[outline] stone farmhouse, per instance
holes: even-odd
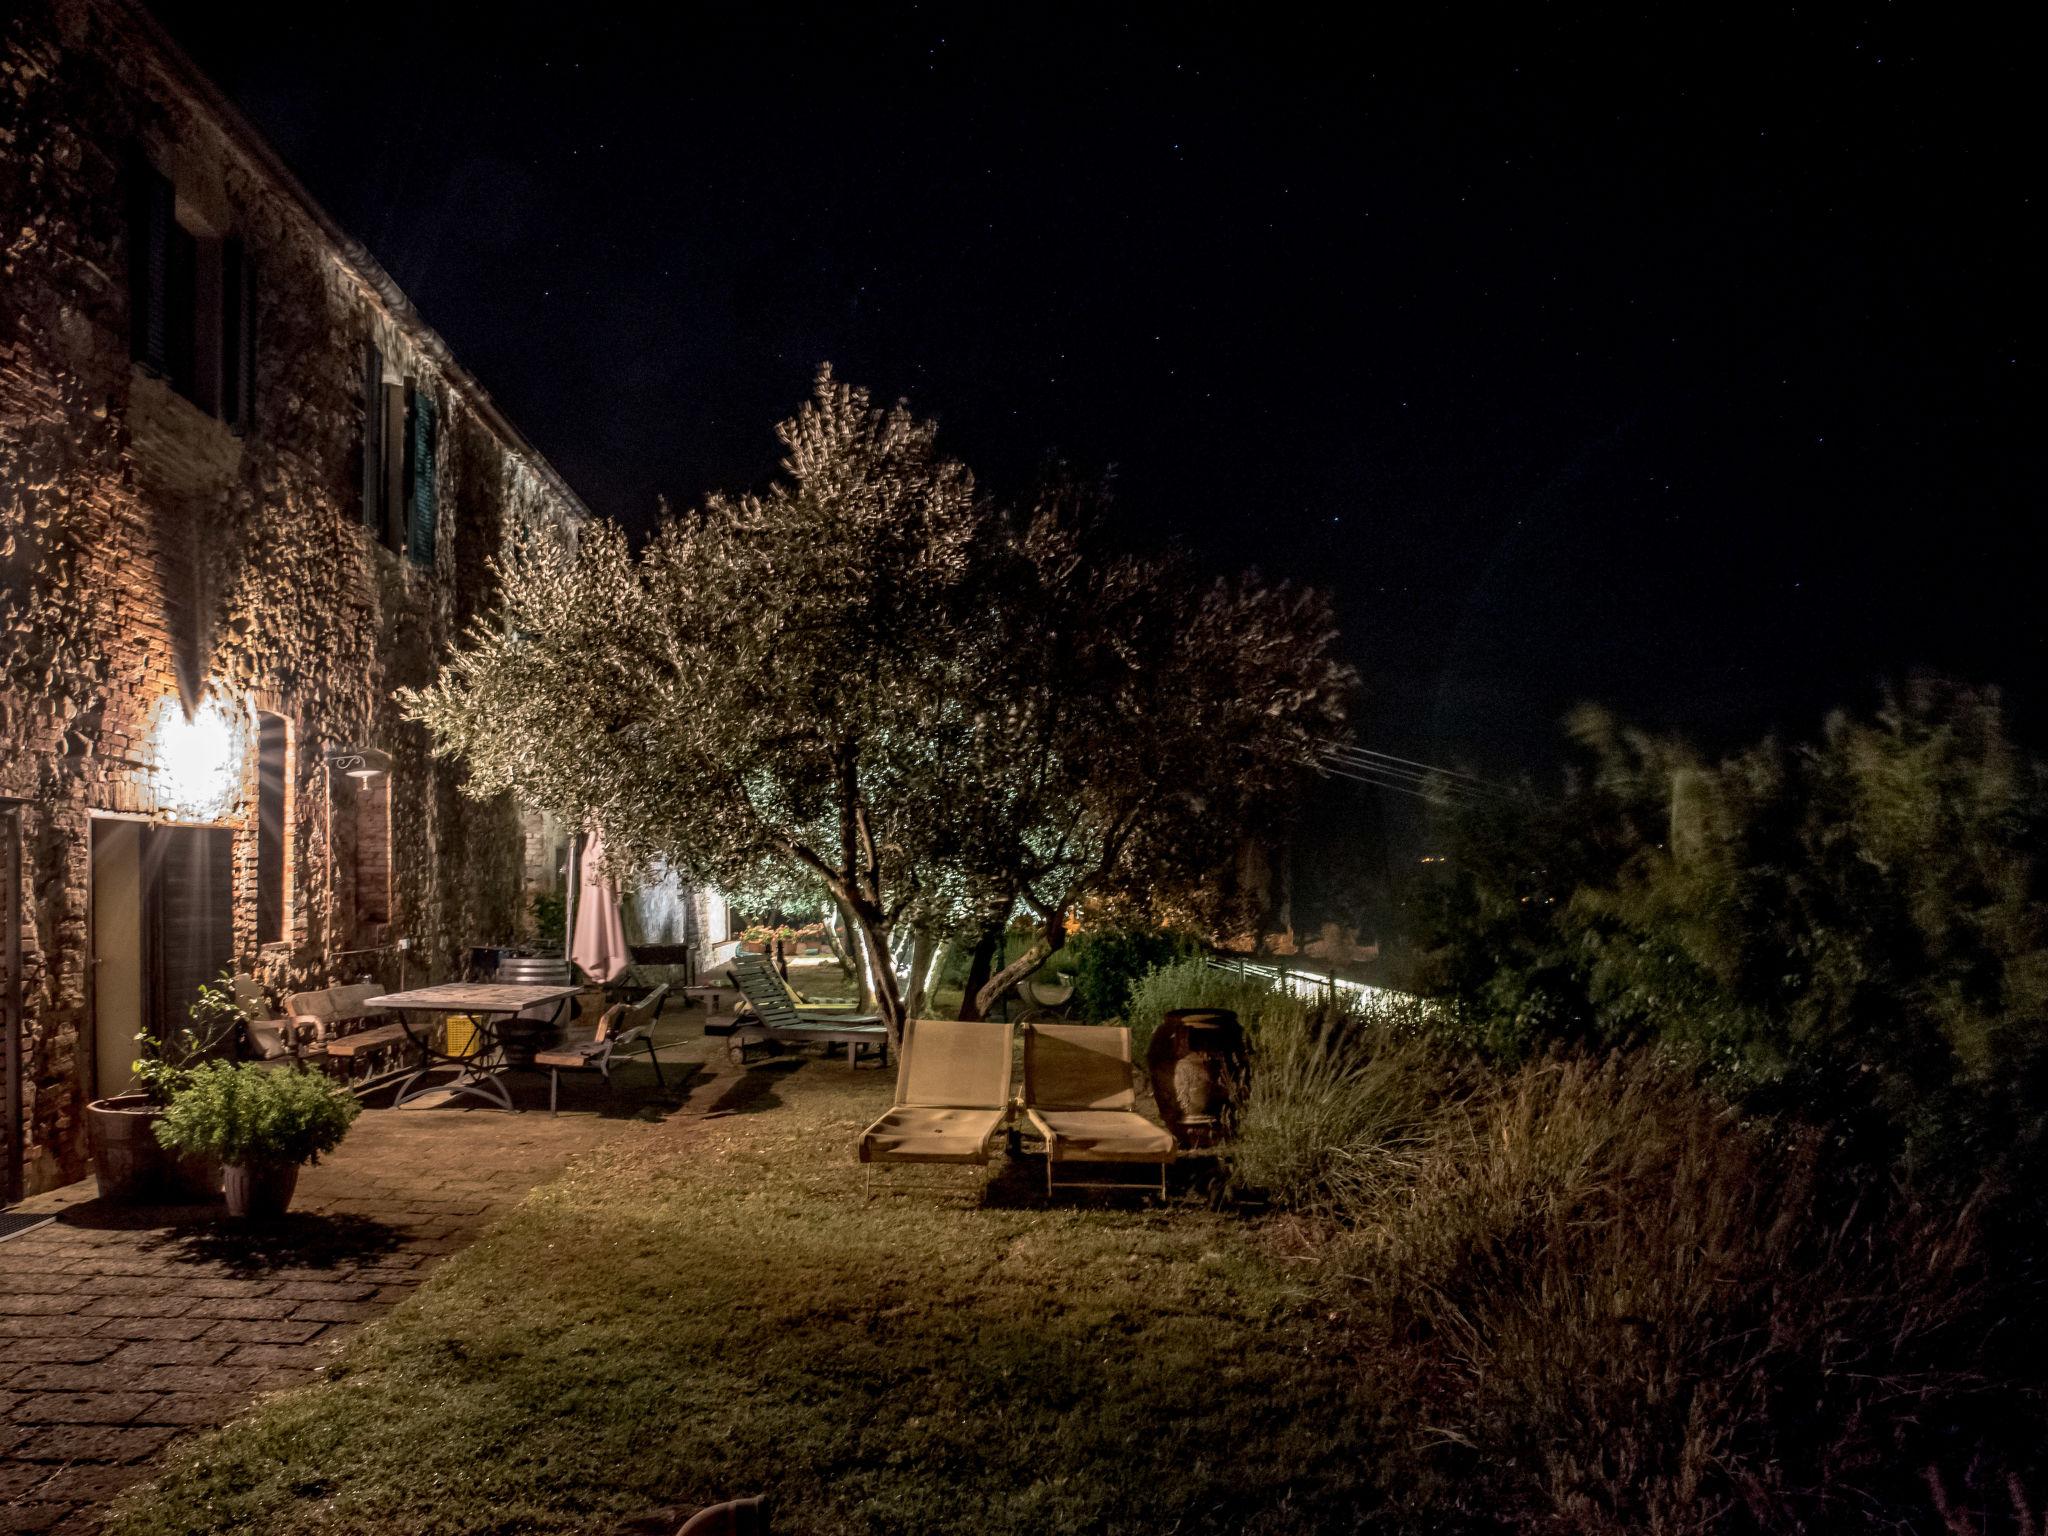
[[[560,841],[510,803],[475,805],[400,716],[394,690],[429,679],[464,626],[492,602],[491,558],[519,538],[575,530],[587,515],[575,494],[501,413],[369,255],[333,224],[250,127],[132,0],[28,0],[0,9],[0,1028],[5,1038],[5,1199],[71,1181],[85,1172],[84,1104],[128,1085],[137,1033],[179,1027],[199,984],[231,966],[276,991],[365,974],[395,985],[449,976],[472,944],[506,942],[523,930],[531,888],[557,878]]]

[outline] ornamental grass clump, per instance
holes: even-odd
[[[1251,1092],[1233,1151],[1233,1179],[1243,1188],[1261,1191],[1278,1206],[1347,1219],[1379,1199],[1390,1182],[1407,1178],[1419,1153],[1436,1133],[1443,1110],[1469,1089],[1465,1072],[1432,1042],[1404,1005],[1366,1005],[1347,1010],[1291,998],[1262,1010],[1252,1041]]]
[[[279,1070],[248,1063],[215,1062],[193,1069],[155,1128],[160,1143],[175,1151],[210,1155],[226,1165],[293,1165],[313,1163],[340,1143],[362,1107],[352,1095],[319,1075],[297,1070]]]
[[[1975,1203],[1930,1203],[1833,1165],[1822,1140],[1749,1122],[1682,1072],[1641,1052],[1551,1059],[1483,1082],[1420,1137],[1409,1176],[1357,1208],[1327,1254],[1349,1297],[1348,1326],[1378,1341],[1372,1360],[1384,1397],[1421,1426],[1397,1475],[1440,1520],[1455,1512],[1474,1529],[1591,1533],[1929,1530],[1895,1519],[1967,1462],[2012,1465],[1984,1433],[1988,1424],[2023,1421],[2027,1393],[1996,1385],[1997,1308],[1987,1305]]]

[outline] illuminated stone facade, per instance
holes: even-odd
[[[580,521],[580,503],[505,421],[368,256],[331,226],[247,125],[126,0],[32,0],[0,10],[0,808],[18,852],[17,957],[3,983],[19,994],[16,1159],[29,1192],[84,1173],[83,1109],[94,1084],[92,857],[96,819],[215,825],[232,834],[232,958],[275,991],[366,971],[415,981],[453,969],[464,945],[510,939],[522,924],[526,838],[514,807],[464,802],[453,770],[427,759],[423,734],[399,720],[393,690],[431,678],[461,626],[491,602],[488,560],[525,530]],[[329,760],[342,747],[384,753],[389,773],[356,780]],[[263,800],[261,763],[281,766]]]

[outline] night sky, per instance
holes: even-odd
[[[2005,685],[2032,731],[2043,652],[2038,365],[2039,176],[2033,52],[1936,4],[1565,19],[1559,7],[1485,9],[1355,31],[1259,8],[1136,14],[1022,8],[673,9],[652,19],[605,7],[241,6],[177,2],[159,14],[594,508],[644,530],[657,501],[762,484],[777,463],[771,425],[801,402],[818,361],[940,419],[944,442],[998,489],[1022,495],[1049,457],[1114,473],[1131,528],[1180,535],[1208,562],[1312,579],[1333,589],[1369,690],[1364,739],[1382,750],[1502,772],[1541,764],[1567,706],[1591,698],[1716,746],[1775,729],[1810,735],[1831,703],[1871,704],[1878,679],[1926,665]]]

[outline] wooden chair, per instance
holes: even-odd
[[[670,988],[665,982],[635,1004],[617,1004],[606,1010],[599,1021],[594,1039],[586,1042],[572,1042],[538,1051],[532,1060],[535,1066],[548,1068],[550,1076],[550,1114],[557,1113],[560,1072],[564,1070],[597,1070],[602,1074],[608,1091],[612,1089],[610,1073],[613,1057],[622,1048],[644,1044],[661,1090],[666,1087],[651,1030]]]
[[[861,1163],[962,1163],[987,1165],[993,1143],[1010,1116],[1014,1034],[1009,1023],[915,1019],[906,1021],[893,1107],[860,1134],[856,1152]]]
[[[1166,1167],[1176,1156],[1172,1135],[1135,1111],[1130,1030],[1117,1026],[1040,1023],[1025,1026],[1025,1115],[1032,1128],[1044,1139],[1048,1196],[1053,1192],[1055,1169],[1068,1164],[1158,1165],[1160,1196],[1166,1195]],[[1068,1185],[1089,1183],[1116,1188],[1116,1181],[1067,1180]]]

